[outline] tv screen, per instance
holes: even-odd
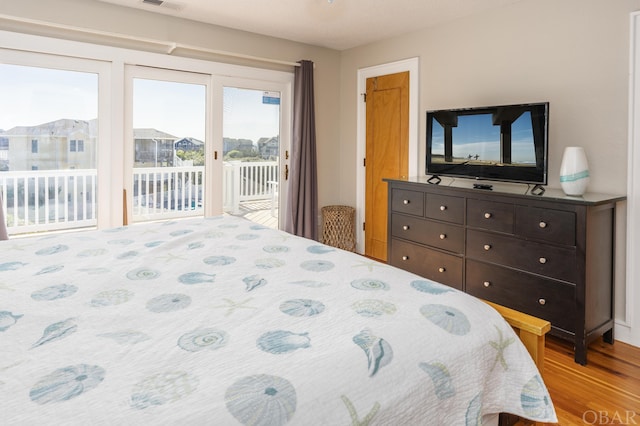
[[[539,185],[547,185],[547,162],[549,102],[473,108],[427,111],[426,136],[426,173],[430,175],[528,183]]]

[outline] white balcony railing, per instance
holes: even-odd
[[[96,188],[97,175],[96,170],[44,170],[42,171],[15,171],[0,172],[0,192],[2,190],[3,208],[6,213],[7,228],[10,234],[26,233],[84,227],[96,225]]]
[[[185,167],[168,167],[134,168],[133,175],[133,194],[132,213],[134,222],[140,221],[164,219],[182,217],[199,216],[203,215],[204,209],[203,203],[204,187],[204,166],[189,166]]]
[[[250,162],[228,161],[224,162],[223,191],[224,196],[223,203],[223,207],[224,211],[232,214],[240,214],[240,202],[269,199],[273,202],[278,180],[279,172],[277,161],[261,162]]]
[[[2,207],[6,213],[7,227],[10,235],[88,227],[95,227],[97,223],[97,171],[89,169],[68,170],[14,171],[0,172],[0,189],[3,201]],[[133,174],[132,209],[133,221],[139,221],[203,215],[205,179],[203,166],[135,168]],[[234,214],[240,213],[240,203],[245,201],[268,200],[275,202],[278,178],[278,163],[274,161],[266,162],[248,162],[232,161],[225,162],[222,188],[224,196],[224,211]]]

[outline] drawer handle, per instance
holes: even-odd
[[[545,257],[540,257],[539,259],[539,263],[542,264],[546,264],[547,260]]]
[[[447,238],[447,235],[445,234],[440,234],[439,237],[442,241],[443,240]]]
[[[489,286],[490,288],[491,284],[489,281],[484,281],[483,283],[484,287],[488,288]]]
[[[404,199],[403,202],[403,204],[407,205],[410,204],[410,200],[406,199]]]
[[[409,260],[409,257],[405,255],[406,256],[402,256],[402,260],[405,261]]]
[[[488,213],[484,213],[484,218],[486,219],[490,219],[492,216],[492,214],[487,212]]]
[[[439,209],[441,210],[439,211],[443,211],[447,210],[447,206],[443,205],[441,205]]]
[[[441,274],[442,273],[446,271],[446,268],[442,267],[439,267],[438,270]]]
[[[491,245],[487,244],[485,244],[483,248],[484,248],[485,251],[489,251],[492,247]]]
[[[540,221],[539,226],[541,228],[545,228],[547,227],[547,223],[543,221]]]
[[[544,305],[546,304],[546,300],[544,298],[540,298],[538,301],[538,302],[540,305]]]
[[[407,225],[405,225],[401,228],[406,231],[409,230],[410,227]]]

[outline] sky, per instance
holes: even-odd
[[[491,114],[481,114],[479,115],[462,115],[458,117],[458,126],[452,129],[453,149],[454,157],[463,158],[478,155],[480,160],[491,161],[500,161],[500,127],[492,124]],[[535,163],[535,156],[531,123],[530,113],[526,112],[512,124],[512,162]],[[434,153],[444,155],[444,128],[434,119],[432,144]]]
[[[16,126],[32,126],[65,118],[72,119],[89,120],[97,117],[97,75],[85,73],[0,64],[0,92],[2,99],[0,103],[0,129],[7,130]]]
[[[0,93],[3,99],[0,103],[0,129],[7,130],[16,126],[34,126],[64,118],[70,119],[91,120],[98,116],[98,74],[12,65],[0,64]],[[201,85],[141,79],[134,79],[133,124],[134,128],[153,128],[180,137],[192,137],[205,141],[205,108],[206,102],[205,87]],[[262,102],[263,91],[257,90],[225,88],[223,131],[223,137],[250,139],[257,143],[258,138],[279,136],[279,106]]]

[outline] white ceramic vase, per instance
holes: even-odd
[[[566,195],[573,196],[580,196],[584,194],[587,188],[589,181],[589,171],[587,159],[583,147],[566,147],[564,152],[560,169],[560,183],[562,188]]]

